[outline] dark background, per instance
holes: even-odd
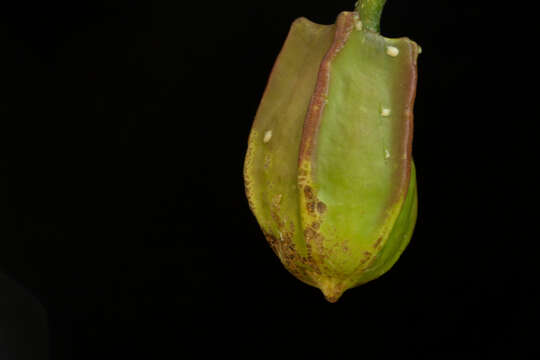
[[[536,336],[533,325],[538,314],[534,264],[526,260],[534,237],[520,214],[527,212],[520,203],[527,176],[516,160],[530,153],[518,122],[536,121],[535,103],[522,101],[521,70],[530,50],[515,37],[510,10],[479,2],[389,0],[383,13],[382,34],[389,37],[407,36],[422,45],[415,113],[414,155],[418,171],[419,215],[413,239],[397,264],[380,279],[346,292],[337,304],[326,303],[320,291],[298,281],[284,269],[267,244],[245,200],[242,171],[248,133],[271,68],[293,20],[301,15],[319,23],[332,24],[340,11],[353,9],[354,0],[319,1],[200,2],[103,0],[98,1],[1,2],[0,11],[0,271],[6,278],[0,290],[0,336],[7,359],[42,359],[38,354],[23,355],[48,336],[51,359],[94,359],[108,357],[180,358],[189,350],[241,354],[256,345],[259,354],[291,344],[303,349],[358,348],[397,349],[402,352],[522,349]],[[33,305],[15,307],[17,295]],[[36,315],[32,320],[14,314],[27,314],[30,307]],[[38,332],[45,320],[49,330]]]

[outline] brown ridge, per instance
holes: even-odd
[[[333,43],[323,59],[321,63],[316,86],[309,105],[304,124],[299,154],[299,164],[310,157],[312,153],[316,136],[321,120],[326,98],[328,94],[328,90],[330,78],[330,66],[332,61],[345,44],[350,34],[354,27],[354,20],[352,12],[342,12],[338,17],[336,23],[336,30]]]
[[[408,82],[409,88],[407,92],[409,96],[405,112],[406,116],[405,123],[406,127],[405,128],[406,134],[404,134],[406,141],[404,141],[404,148],[403,150],[406,155],[405,164],[405,172],[399,188],[403,194],[403,200],[407,195],[409,186],[412,163],[412,151],[413,129],[413,111],[416,94],[417,80],[417,67],[416,60],[418,53],[418,46],[412,42],[408,42],[413,49],[410,53],[412,57],[410,73],[410,77]]]

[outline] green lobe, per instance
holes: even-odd
[[[348,284],[360,282],[361,273],[370,267],[378,251],[386,244],[395,222],[401,211],[410,181],[412,130],[412,102],[415,86],[417,45],[408,39],[387,39],[374,32],[353,30],[346,42],[331,64],[327,101],[315,137],[314,153],[312,157],[312,185],[319,200],[326,204],[327,211],[321,218],[320,234],[325,238],[325,249],[335,249],[326,262],[328,271]],[[388,55],[388,46],[398,50],[398,56]]]
[[[250,206],[272,247],[288,270],[305,282],[314,284],[305,269],[312,270],[314,266],[305,265],[309,260],[299,216],[299,209],[297,180],[298,172],[298,151],[301,139],[304,120],[317,80],[318,68],[333,40],[335,25],[317,25],[304,18],[299,18],[292,24],[289,34],[274,66],[254,121],[250,136],[244,170],[246,185],[246,191]]]

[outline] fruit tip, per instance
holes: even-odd
[[[330,280],[326,281],[320,285],[320,289],[322,292],[325,298],[328,302],[333,303],[337,302],[344,292],[346,290],[343,284],[335,282],[334,280]]]

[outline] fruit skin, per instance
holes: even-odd
[[[417,195],[415,171],[412,155],[413,106],[416,90],[418,45],[407,38],[388,39],[373,31],[363,28],[357,12],[341,12],[335,25],[319,25],[301,17],[294,22],[273,68],[250,133],[244,167],[245,188],[249,205],[270,245],[287,270],[303,282],[321,289],[328,301],[335,303],[345,290],[375,279],[390,269],[410,241],[417,216]]]

